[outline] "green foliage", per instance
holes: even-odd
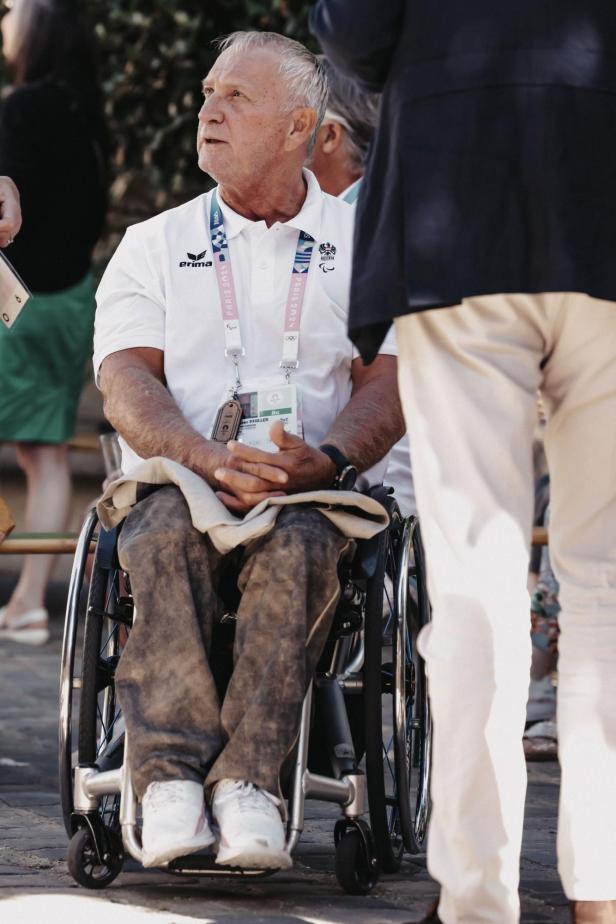
[[[307,28],[308,1],[299,0],[186,0],[182,3],[164,0],[87,0],[85,5],[95,26],[101,50],[101,66],[107,116],[114,153],[112,198],[116,206],[135,215],[149,214],[188,198],[204,188],[204,177],[196,165],[195,138],[197,115],[200,105],[200,83],[216,55],[210,43],[216,38],[238,29],[261,29],[281,32],[309,43]]]

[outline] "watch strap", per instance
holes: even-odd
[[[323,444],[319,448],[322,452],[328,456],[334,464],[336,468],[336,474],[330,486],[337,490],[342,488],[346,488],[350,490],[354,487],[357,476],[357,469],[338,448],[329,444]]]
[[[336,447],[330,444],[324,444],[319,446],[320,451],[327,455],[335,465],[336,469],[336,475],[339,476],[344,470],[346,468],[352,464],[342,452]]]

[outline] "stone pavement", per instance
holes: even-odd
[[[399,875],[384,877],[370,897],[351,897],[342,893],[334,877],[332,832],[337,809],[310,802],[306,831],[298,849],[294,870],[258,883],[181,878],[156,871],[144,871],[131,863],[106,892],[95,894],[75,886],[65,867],[66,843],[56,786],[56,728],[61,622],[57,617],[52,624],[52,642],[42,649],[31,650],[9,643],[0,644],[0,923],[17,924],[30,921],[99,924],[130,924],[151,921],[155,924],[181,924],[187,920],[221,924],[352,924],[399,924],[418,921],[437,889],[426,872],[424,856],[406,859]],[[570,919],[554,868],[558,769],[555,764],[531,765],[522,869],[523,924],[563,924]],[[0,582],[0,601],[8,596],[6,579]],[[56,615],[61,596],[57,587],[53,602]]]

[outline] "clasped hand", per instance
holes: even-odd
[[[266,452],[237,441],[230,441],[227,445],[227,456],[214,472],[217,488],[216,494],[227,508],[237,514],[244,514],[266,498],[273,497],[326,487],[331,484],[335,475],[335,467],[329,457],[316,448],[310,446],[301,438],[287,432],[281,422],[275,422],[270,429],[270,439],[279,448],[278,452]]]

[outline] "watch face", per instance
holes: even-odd
[[[341,490],[351,490],[354,488],[357,478],[357,469],[352,465],[347,465],[340,474],[338,481],[338,488]]]

